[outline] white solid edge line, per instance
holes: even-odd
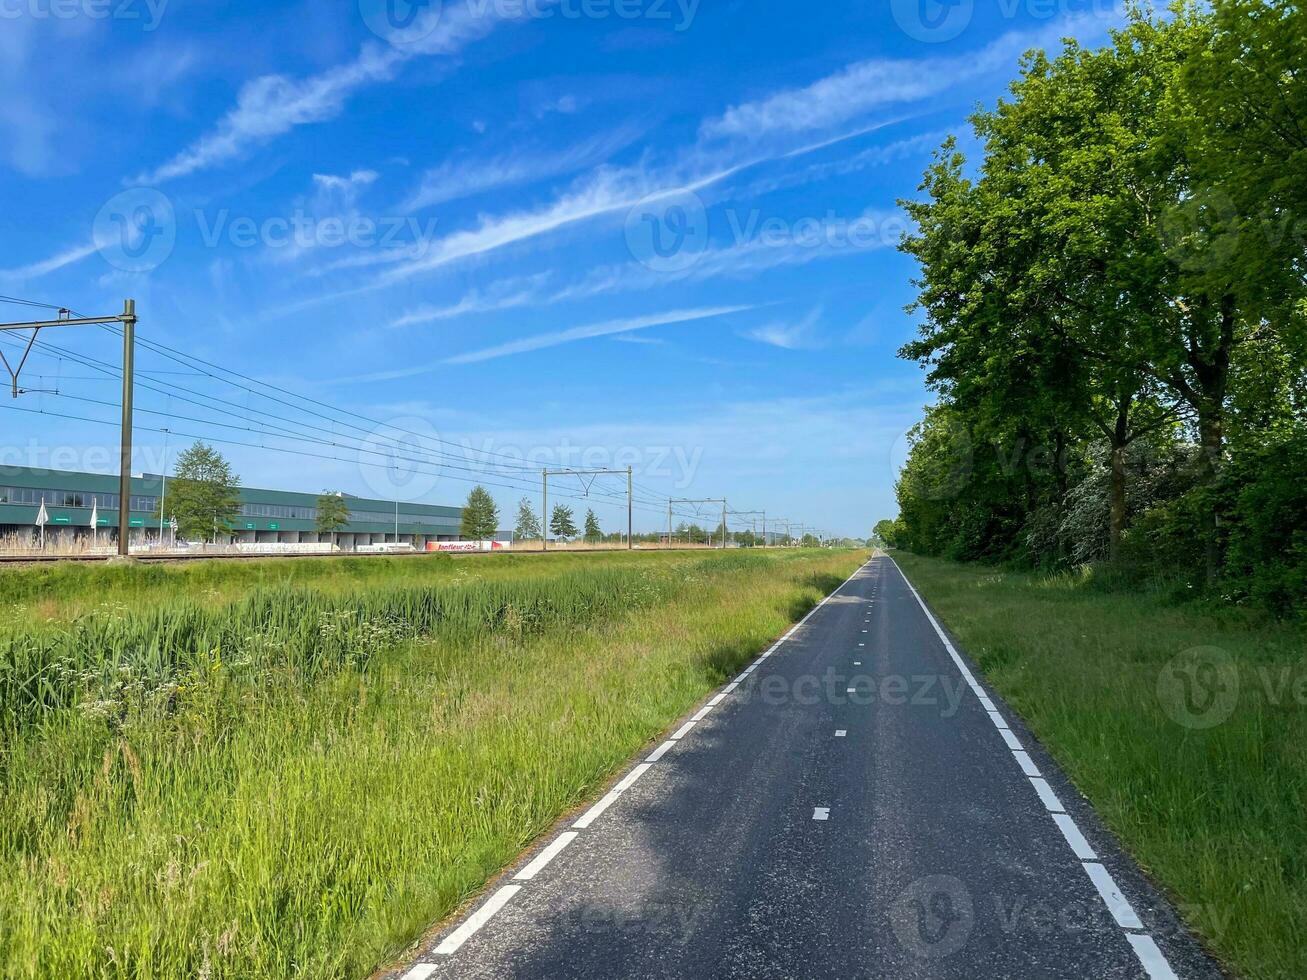
[[[1052,818],[1059,828],[1073,851],[1081,861],[1097,861],[1097,855],[1080,830],[1072,817],[1064,813],[1053,813]]]
[[[531,880],[552,861],[554,857],[579,836],[574,830],[563,833],[522,870],[514,876],[514,880]]]
[[[1013,733],[1008,729],[999,729],[999,732],[1010,749],[1014,751],[1023,751],[1023,747],[1021,743]]]
[[[1040,777],[1031,777],[1030,780],[1045,807],[1052,813],[1059,813],[1066,811],[1056,794],[1046,780]]]
[[[1151,980],[1179,980],[1154,940],[1151,935],[1127,934],[1127,938]]]
[[[498,889],[485,904],[474,913],[457,929],[438,945],[434,951],[436,955],[448,956],[454,953],[483,926],[521,889],[521,885],[505,885]]]
[[[1099,892],[1103,900],[1119,926],[1128,929],[1142,929],[1143,925],[1128,900],[1122,895],[1113,878],[1101,863],[1087,862],[1082,865]]]
[[[648,763],[654,763],[660,760],[676,743],[670,740],[666,740],[645,760]]]
[[[1142,924],[1133,908],[1120,892],[1107,869],[1100,863],[1086,861],[1082,864],[1118,925],[1126,929],[1143,929]],[[948,652],[968,683],[977,694],[983,696],[984,692],[954,648],[915,588],[891,557],[889,560],[921,607]],[[1150,976],[1165,979],[1175,976],[1165,958],[1150,937],[1127,935]],[[1026,752],[1013,752],[1023,769],[1033,782],[1040,774]],[[997,712],[989,711],[989,715],[1000,731],[1008,727]],[[1150,956],[1156,956],[1156,962],[1151,966],[1144,958],[1141,945]],[[1153,969],[1166,971],[1154,974]]]
[[[437,968],[436,964],[423,963],[413,966],[400,980],[426,980],[434,974]]]
[[[651,767],[649,763],[642,763],[634,768],[630,773],[573,825],[574,829],[586,829]]]
[[[675,733],[669,737],[669,740],[674,741],[678,741],[684,737],[696,724],[694,721],[688,721],[679,729]]]
[[[1041,772],[1030,757],[1025,751],[1013,751],[1013,755],[1025,774],[1030,777],[1040,776]]]

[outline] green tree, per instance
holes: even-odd
[[[342,493],[326,491],[318,497],[316,507],[316,528],[319,534],[330,534],[333,546],[335,545],[337,532],[349,523],[349,507]]]
[[[873,529],[873,537],[882,547],[891,548],[895,546],[895,524],[894,520],[884,519],[876,523]]]
[[[584,521],[584,538],[586,542],[592,544],[597,543],[602,540],[603,533],[596,515],[592,509],[587,509]]]
[[[239,479],[226,459],[212,447],[198,441],[178,456],[172,479],[169,483],[167,499],[168,515],[161,515],[157,507],[154,519],[175,518],[180,536],[189,540],[211,538],[216,541],[219,534],[230,532],[240,509]]]
[[[572,509],[564,505],[558,504],[553,508],[550,520],[550,531],[556,537],[563,540],[567,540],[575,537],[577,532]]]
[[[478,485],[471,490],[463,508],[460,534],[464,539],[472,541],[484,541],[493,539],[498,531],[499,511],[494,499],[484,487]]]
[[[520,500],[514,535],[517,540],[527,540],[536,539],[541,536],[541,527],[539,519],[535,514],[528,498],[524,497]]]

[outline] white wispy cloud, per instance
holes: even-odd
[[[708,319],[753,309],[752,305],[740,305],[679,310],[640,317],[614,320],[519,338],[510,342],[448,358],[445,363],[454,364],[475,363],[507,356],[561,345],[587,339],[619,334],[627,335],[649,328]]]
[[[420,41],[400,47],[367,43],[353,60],[299,80],[275,73],[254,79],[242,86],[234,105],[215,127],[158,167],[139,176],[134,183],[157,184],[180,177],[235,159],[249,148],[268,141],[299,126],[326,121],[339,115],[351,95],[365,86],[391,79],[402,64],[416,57],[453,54],[491,32],[500,22],[526,17],[526,10],[501,17],[495,13],[505,5],[468,2],[441,10],[439,4],[430,6],[422,16],[438,19],[438,25]]]
[[[315,185],[322,190],[349,193],[375,182],[380,175],[374,170],[357,170],[346,176],[313,173],[312,178]]]
[[[479,160],[451,160],[423,173],[419,186],[402,206],[403,211],[414,211],[460,199],[493,189],[530,183],[596,166],[639,137],[641,129],[624,124],[555,152],[533,153],[518,151],[510,155]]]
[[[41,277],[78,262],[94,254],[97,250],[96,242],[92,241],[84,244],[72,246],[46,259],[22,267],[0,271],[0,279],[20,280]]]
[[[391,327],[398,328],[455,319],[466,315],[501,311],[540,303],[542,286],[553,277],[547,272],[535,276],[519,277],[497,281],[482,289],[471,289],[455,302],[442,305],[423,305],[410,310],[391,323]]]
[[[754,305],[738,305],[683,309],[574,327],[526,336],[500,344],[453,356],[431,363],[347,378],[337,379],[337,383],[354,383],[388,381],[430,373],[449,365],[478,363],[513,355],[611,335],[630,334],[656,327],[703,320],[755,309]]]
[[[1086,21],[1086,17],[1066,19],[1034,31],[1007,33],[973,54],[921,59],[875,58],[856,63],[806,86],[777,92],[761,99],[734,106],[718,117],[703,122],[700,132],[704,138],[742,138],[751,140],[825,130],[845,124],[887,105],[921,101],[997,71],[1011,72],[1018,57],[1027,49],[1051,45]]]
[[[326,121],[338,115],[350,95],[365,85],[391,78],[396,68],[407,58],[395,49],[370,44],[351,62],[303,79],[293,79],[283,75],[265,75],[247,82],[238,93],[236,104],[210,132],[203,135],[156,169],[140,175],[134,182],[153,185],[184,176],[236,158],[252,146],[262,143],[302,125]]]
[[[755,341],[787,350],[805,349],[819,346],[821,340],[816,333],[823,312],[819,306],[799,321],[776,321],[745,331],[744,336]]]

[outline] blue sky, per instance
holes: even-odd
[[[912,334],[912,264],[893,248],[905,226],[896,200],[913,195],[931,152],[949,132],[965,137],[967,114],[1001,95],[1023,50],[1069,35],[1096,42],[1119,17],[1103,0],[894,0],[882,3],[679,0],[449,0],[409,7],[405,0],[277,4],[196,0],[4,0],[0,7],[0,294],[101,314],[137,299],[141,336],[322,403],[278,404],[256,383],[237,388],[144,350],[136,470],[158,470],[167,426],[171,452],[191,434],[218,436],[247,484],[459,503],[474,478],[488,482],[506,511],[536,479],[525,466],[634,466],[644,497],[727,497],[738,510],[762,509],[838,533],[862,535],[894,509],[892,485],[903,434],[929,399],[918,368],[894,356]],[[74,358],[34,354],[21,383],[33,392],[5,405],[2,463],[112,470],[114,429],[54,414],[113,420],[116,385]],[[82,357],[116,361],[113,339],[93,328],[42,337]],[[272,435],[276,425],[326,438],[330,446]],[[597,494],[599,516],[615,527],[622,510]],[[27,319],[33,308],[0,304],[0,318]],[[659,526],[655,507],[636,523]],[[439,448],[447,466],[424,463]]]

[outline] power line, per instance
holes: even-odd
[[[514,455],[464,445],[433,435],[413,431],[392,423],[378,421],[369,417],[252,377],[138,335],[135,341],[149,351],[192,370],[186,371],[140,371],[141,376],[157,380],[163,387],[141,382],[146,390],[195,405],[206,410],[224,411],[223,406],[243,412],[247,422],[254,422],[253,415],[272,422],[259,422],[259,428],[166,413],[144,408],[140,410],[149,414],[253,433],[257,431],[266,438],[288,440],[384,457],[393,462],[398,460],[479,474],[478,480],[446,474],[463,482],[483,482],[502,489],[530,492],[531,486],[520,483],[494,483],[483,479],[486,470],[499,479],[521,482],[529,472],[533,481],[539,470]],[[300,419],[292,419],[261,409],[257,409],[166,380],[163,376],[204,377],[309,416],[377,438],[377,432],[286,400],[288,398],[369,423],[377,428],[405,434],[418,440],[451,446],[461,451],[458,455],[438,448],[406,447],[407,451],[421,453],[425,458],[400,457],[393,453],[367,449],[351,443],[365,441],[358,436],[339,433]],[[55,356],[68,359],[106,375],[105,381],[123,374],[105,363],[41,341],[34,345]],[[638,499],[645,505],[660,504],[665,498],[654,490],[632,480],[628,493],[631,506]],[[605,502],[616,503],[628,496],[593,489],[582,496],[562,493],[558,495],[577,500],[603,498]],[[0,296],[2,301],[77,314],[66,308],[19,298]],[[101,420],[11,406],[15,410],[101,424],[111,424]],[[177,432],[181,435],[252,448],[267,449],[266,445]],[[116,407],[111,403],[56,391],[49,394],[89,403]],[[282,452],[343,462],[350,462],[339,457],[279,448]],[[669,500],[668,514],[696,520],[702,516],[674,510]],[[332,438],[326,439],[306,434],[304,428],[324,433]],[[122,331],[107,323],[104,329],[119,338]],[[448,460],[475,464],[480,467],[455,465]],[[471,460],[469,453],[489,458]],[[359,465],[382,467],[355,459]],[[493,470],[519,470],[521,475]],[[144,427],[148,431],[177,431]],[[642,511],[653,512],[649,506],[641,506]],[[242,384],[230,379],[237,378],[250,384]],[[286,396],[278,398],[267,391]],[[100,380],[67,378],[62,380]],[[258,385],[264,392],[248,385]],[[220,377],[215,371],[231,377]]]

